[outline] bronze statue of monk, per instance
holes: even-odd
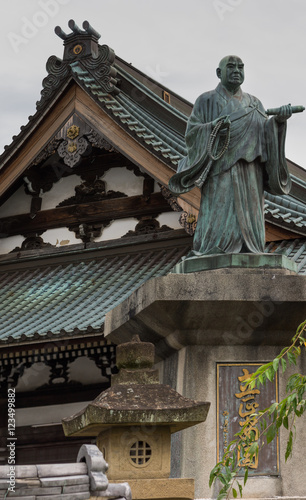
[[[264,190],[277,195],[287,194],[290,190],[291,183],[284,152],[287,119],[292,115],[292,109],[290,105],[280,107],[276,115],[269,118],[261,102],[255,97],[242,91],[241,86],[244,80],[244,64],[238,56],[227,56],[221,60],[216,72],[220,82],[216,89],[200,95],[196,101],[187,125],[186,136],[187,156],[180,161],[177,173],[170,179],[169,188],[176,195],[182,194],[197,186],[201,188],[201,204],[194,238],[192,255],[250,252],[263,253],[265,244],[264,205]]]

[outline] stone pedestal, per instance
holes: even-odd
[[[225,268],[186,274],[172,274],[148,281],[122,303],[107,314],[105,322],[105,335],[111,341],[117,344],[125,342],[136,332],[144,341],[154,341],[158,361],[189,345],[287,345],[291,338],[297,325],[305,320],[306,308],[306,277],[282,268],[264,269]]]
[[[171,271],[173,273],[190,273],[202,271],[207,271],[215,269],[233,268],[265,270],[269,269],[274,270],[287,270],[297,274],[297,266],[295,262],[284,255],[275,253],[271,254],[264,253],[260,254],[248,253],[231,254],[223,253],[225,254],[208,255],[196,256],[184,259],[177,264]]]
[[[132,491],[132,500],[157,500],[161,498],[165,500],[185,500],[194,499],[194,479],[176,478],[178,479],[140,479],[128,480]]]
[[[148,281],[126,300],[106,315],[105,337],[118,344],[130,338],[132,332],[137,332],[143,340],[154,342],[160,371],[163,375],[163,382],[169,384],[190,398],[212,401],[209,416],[205,424],[184,430],[176,449],[180,459],[175,471],[182,476],[195,478],[195,498],[199,499],[216,497],[218,492],[209,490],[209,473],[219,459],[226,435],[225,418],[219,411],[227,397],[236,399],[238,377],[230,388],[218,378],[218,367],[223,366],[239,366],[241,376],[246,365],[255,370],[260,364],[271,361],[279,354],[282,346],[289,345],[297,327],[306,317],[306,276],[295,273],[293,268],[271,267],[233,267],[214,269],[197,272],[175,273]],[[304,498],[304,484],[300,478],[300,471],[305,468],[305,454],[306,438],[302,422],[297,421],[297,440],[291,460],[283,461],[288,434],[282,429],[279,438],[280,462],[273,473],[269,463],[260,468],[258,474],[249,470],[249,479],[244,490],[244,497],[251,499],[265,499],[275,497]],[[296,371],[305,373],[304,359],[301,355],[297,366],[289,367],[284,378],[280,373],[277,383],[280,399],[286,396],[286,377]],[[231,416],[231,422],[241,418],[238,412]]]

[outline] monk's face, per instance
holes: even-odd
[[[239,57],[233,56],[228,56],[222,59],[217,70],[217,75],[220,79],[225,88],[232,92],[237,90],[244,81],[244,65],[242,61]]]

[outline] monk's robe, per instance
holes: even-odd
[[[291,183],[284,152],[286,129],[286,121],[280,124],[274,117],[268,118],[261,103],[257,98],[239,90],[233,96],[220,83],[214,91],[204,93],[197,99],[187,125],[186,136],[187,156],[179,162],[177,173],[169,180],[169,190],[177,195],[187,192],[196,186],[201,187],[201,204],[193,244],[193,255],[199,255],[216,253],[263,252],[265,243],[264,208],[264,189],[273,194],[281,195],[290,192]],[[229,116],[231,121],[230,130],[230,140],[228,148],[221,158],[212,162],[207,152],[208,143],[213,127],[212,122],[222,116]],[[226,137],[227,130],[223,130],[216,142],[217,153],[221,149]],[[200,180],[209,168],[205,182]]]

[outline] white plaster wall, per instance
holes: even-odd
[[[31,203],[32,197],[26,194],[23,185],[0,207],[0,217],[6,217],[30,212]]]
[[[179,222],[179,218],[180,214],[179,212],[167,212],[160,214],[156,219],[160,224],[160,226],[165,225],[173,229],[182,229],[182,227]]]
[[[130,230],[134,231],[136,225],[139,221],[135,218],[129,218],[125,219],[120,219],[114,221],[102,231],[102,235],[98,238],[95,239],[95,242],[104,241],[120,238],[126,234]]]
[[[159,185],[157,181],[155,181],[154,184],[154,192],[160,192],[161,190]]]
[[[17,247],[21,247],[23,240],[24,242],[24,237],[21,235],[17,235],[11,237],[5,238],[1,238],[0,241],[0,255],[9,253],[10,252]]]
[[[56,228],[48,230],[41,235],[45,243],[49,243],[57,247],[69,245],[82,243],[82,240],[75,237],[75,233],[72,231],[70,231],[66,228]]]
[[[25,369],[23,375],[19,378],[18,383],[16,389],[17,392],[32,391],[45,384],[48,384],[51,368],[46,365],[42,362],[37,362],[39,363],[35,363],[30,367]]]
[[[133,172],[124,167],[118,167],[108,170],[102,178],[106,183],[106,190],[119,191],[129,196],[142,195],[143,191],[143,185],[144,177],[140,176],[136,176]]]
[[[54,208],[62,201],[66,200],[66,199],[75,195],[75,186],[76,186],[82,183],[82,179],[76,175],[72,175],[67,177],[62,178],[57,182],[53,186],[51,190],[47,192],[42,194],[42,201],[41,210],[46,210]]]
[[[69,381],[79,382],[85,385],[104,382],[108,382],[107,378],[102,376],[100,370],[96,365],[94,361],[85,356],[82,356],[68,364],[68,371]],[[51,368],[42,362],[37,362],[30,367],[25,369],[23,375],[19,378],[16,390],[18,392],[33,391],[45,384],[49,383]]]
[[[69,365],[69,381],[80,382],[85,385],[89,384],[98,383],[103,381],[107,382],[108,378],[101,376],[101,370],[98,368],[93,360],[91,360],[85,356],[78,358]]]

